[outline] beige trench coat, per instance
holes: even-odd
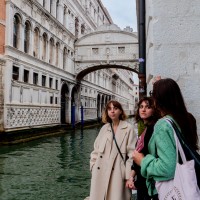
[[[94,145],[94,149],[91,154],[90,163],[90,169],[92,173],[90,193],[90,200],[130,200],[131,196],[131,191],[125,187],[125,180],[129,179],[131,171],[132,159],[132,153],[135,147],[136,139],[136,134],[132,125],[125,121],[120,121],[119,125],[115,134],[118,145],[124,158],[127,156],[129,157],[125,165],[118,151],[112,135],[110,124],[105,124],[101,129],[95,141]]]

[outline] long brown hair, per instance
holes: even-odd
[[[198,139],[196,121],[193,115],[189,113],[188,112],[186,108],[182,94],[180,89],[178,85],[173,79],[167,78],[165,79],[161,79],[154,83],[153,88],[153,97],[155,101],[156,105],[163,115],[171,115],[181,128],[181,131],[189,145],[196,150],[198,149]]]
[[[156,109],[153,98],[151,97],[142,97],[139,101],[137,106],[137,110],[135,114],[135,118],[136,122],[143,121],[143,118],[142,120],[139,114],[139,110],[140,106],[143,102],[147,102],[148,103],[150,108],[152,108],[153,112],[153,115],[148,118],[146,126],[147,125],[151,125],[155,124],[160,117],[160,114],[158,110]]]
[[[108,115],[108,110],[110,107],[112,103],[114,107],[116,107],[122,111],[122,112],[119,117],[119,120],[124,120],[128,117],[127,116],[124,111],[121,104],[117,101],[113,100],[110,100],[107,104],[103,113],[102,118],[102,122],[105,123],[111,123],[112,121]]]

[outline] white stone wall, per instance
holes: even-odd
[[[160,75],[163,77],[170,77],[177,81],[177,82],[181,88],[188,110],[196,116],[198,127],[198,132],[200,132],[200,86],[200,61],[199,57],[200,53],[200,4],[200,0],[194,0],[190,1],[186,0],[170,0],[166,1],[156,0],[148,0],[146,3],[146,36],[147,42],[146,46],[147,52],[146,66],[147,72],[147,78],[151,75],[155,76]],[[148,92],[152,89],[151,80],[148,86]]]

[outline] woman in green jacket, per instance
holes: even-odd
[[[166,181],[174,178],[175,169],[176,163],[176,150],[173,130],[170,124],[166,120],[166,118],[170,118],[178,127],[188,143],[193,149],[198,150],[198,139],[197,132],[196,121],[192,114],[188,113],[178,84],[174,80],[167,78],[156,81],[153,86],[153,90],[152,95],[154,99],[156,107],[158,108],[160,112],[162,117],[155,125],[153,134],[150,140],[148,145],[149,153],[144,158],[144,155],[134,150],[133,156],[134,162],[141,166],[141,173],[147,180],[146,184],[147,184],[149,195],[153,195],[157,193],[155,186],[155,181]]]

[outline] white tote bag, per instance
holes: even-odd
[[[167,181],[162,181],[156,182],[156,188],[158,192],[159,200],[200,200],[200,191],[197,185],[196,175],[194,167],[194,162],[193,160],[187,161],[184,152],[180,143],[176,135],[175,130],[174,131],[174,136],[176,144],[177,162],[176,166],[174,179]],[[178,151],[179,151],[183,164],[179,164],[178,161]]]

